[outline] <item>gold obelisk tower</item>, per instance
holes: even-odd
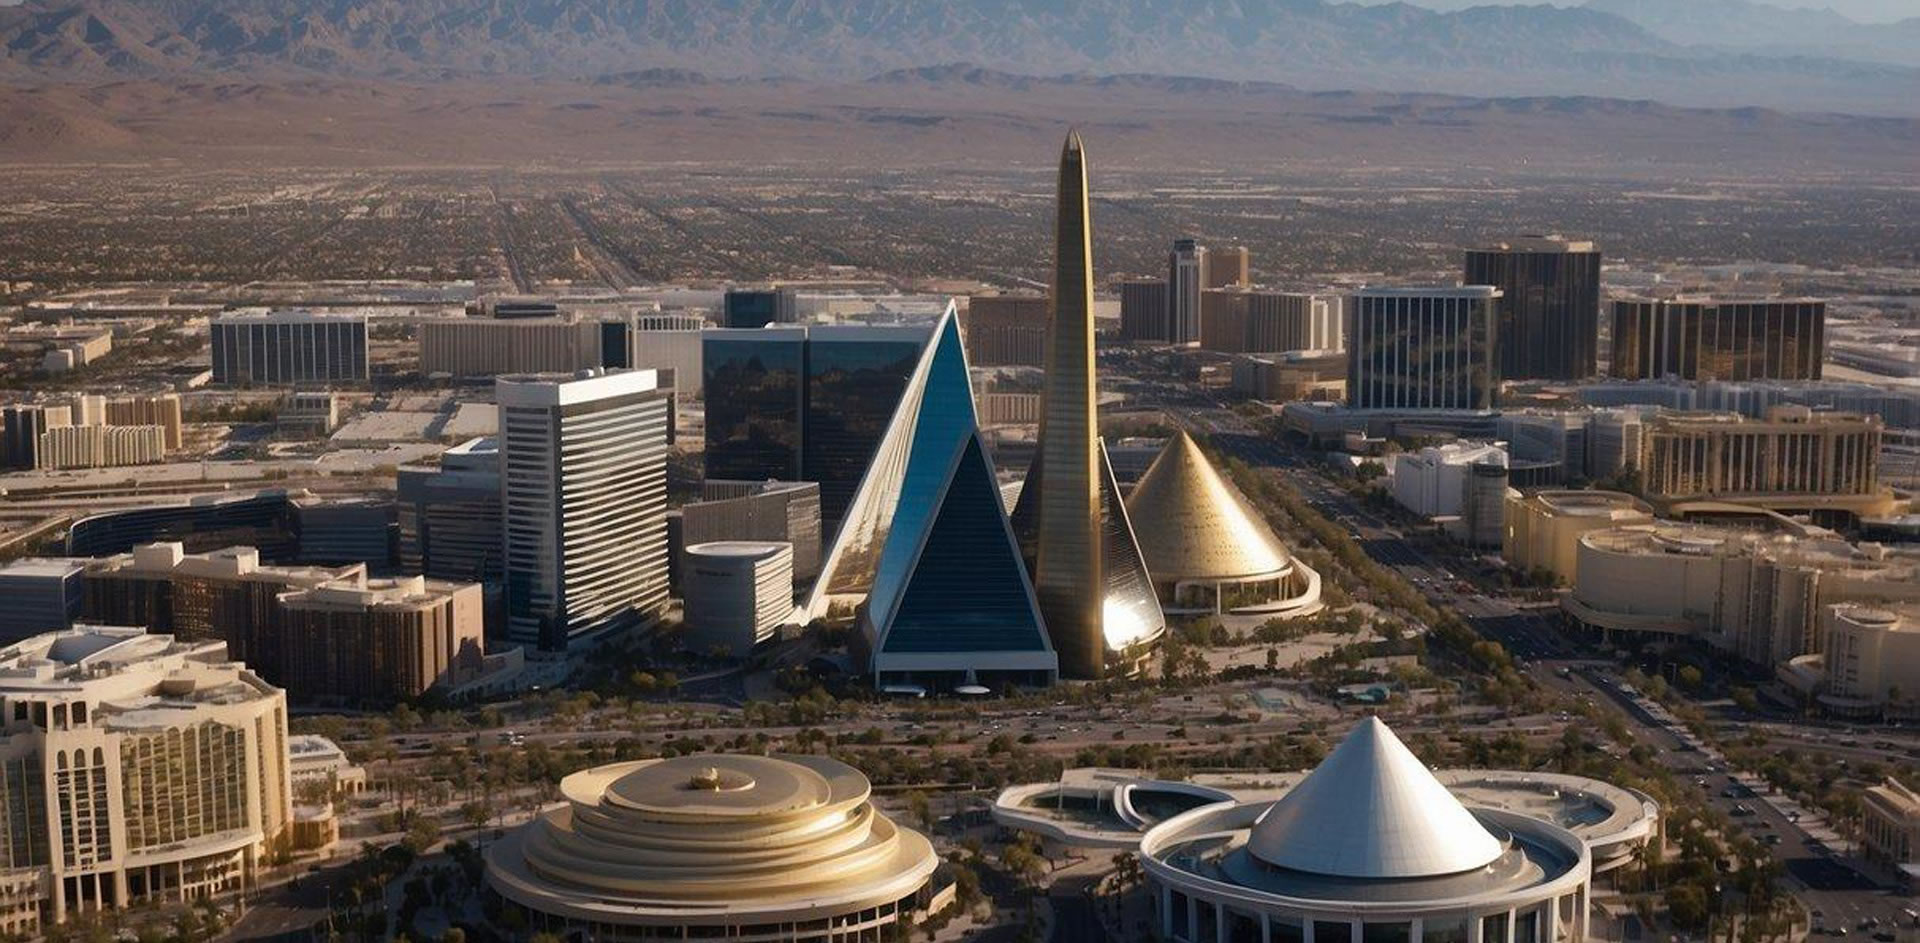
[[[1095,679],[1138,670],[1150,645],[1164,632],[1164,621],[1131,530],[1098,433],[1095,377],[1092,258],[1087,172],[1083,142],[1077,132],[1070,132],[1060,157],[1051,313],[1045,359],[1045,384],[1037,453],[1016,510],[1016,528],[1024,529],[1032,552],[1035,593],[1064,678]]]

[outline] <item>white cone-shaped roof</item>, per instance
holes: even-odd
[[[1357,878],[1411,878],[1453,874],[1481,868],[1499,858],[1505,848],[1377,717],[1368,717],[1310,774],[1269,809],[1253,827],[1247,845],[1250,854],[1274,866],[1315,874]]]

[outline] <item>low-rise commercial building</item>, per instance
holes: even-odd
[[[822,549],[819,484],[811,482],[768,481],[746,486],[744,494],[682,505],[678,545],[682,549],[705,543],[734,541],[786,543],[791,547],[791,575],[794,590],[809,584],[820,573]],[[684,573],[684,549],[677,554],[676,567]]]
[[[421,576],[401,579],[332,583],[280,594],[274,623],[240,626],[232,630],[238,649],[267,676],[303,698],[356,704],[419,696],[452,677],[460,661],[477,664],[483,653],[483,602],[480,584],[431,581]]]
[[[276,420],[277,426],[281,431],[294,436],[317,438],[328,436],[341,424],[341,397],[329,392],[292,392],[283,399]]]
[[[1890,776],[1880,784],[1861,790],[1862,848],[1867,859],[1910,873],[1920,861],[1920,795]]]
[[[248,889],[271,855],[290,847],[293,816],[284,694],[229,657],[220,641],[191,642],[132,628],[85,627],[37,636],[0,650],[0,714],[6,724],[0,750],[5,809],[0,861],[8,869],[0,883],[0,931],[37,936],[78,910],[123,908],[145,901],[186,902]]]
[[[1772,409],[1765,420],[1753,420],[1730,414],[1660,414],[1646,422],[1640,463],[1645,497],[1667,511],[1686,502],[1707,501],[1736,503],[1783,512],[1807,512],[1819,519],[1847,519],[1894,514],[1898,505],[1892,493],[1878,479],[1882,429],[1879,419],[1850,414],[1816,413],[1804,407],[1787,406]]]
[[[1605,491],[1543,491],[1527,494],[1510,490],[1506,498],[1505,533],[1501,551],[1508,565],[1525,573],[1545,572],[1560,582],[1570,583],[1575,579],[1579,538],[1587,532],[1653,522],[1652,508],[1630,494]]]
[[[1476,546],[1498,546],[1503,539],[1508,457],[1500,446],[1460,442],[1394,455],[1390,489],[1396,501],[1413,513],[1440,522],[1459,539]]]
[[[1338,351],[1296,350],[1256,355],[1250,354],[1235,357],[1232,364],[1232,390],[1268,403],[1307,400],[1333,402],[1345,399],[1347,356]]]
[[[310,734],[295,734],[288,737],[291,780],[297,796],[305,789],[321,790],[332,796],[361,794],[367,788],[368,780],[365,768],[352,763],[342,748],[326,737]]]
[[[1579,538],[1573,591],[1561,600],[1564,611],[1575,623],[1611,636],[1640,634],[1695,638],[1767,670],[1799,656],[1819,652],[1822,608],[1838,602],[1920,600],[1920,555],[1899,553],[1872,545],[1853,545],[1829,533],[1805,528],[1791,533],[1770,533],[1712,525],[1662,522],[1587,532]]]

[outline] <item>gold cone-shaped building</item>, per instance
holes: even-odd
[[[1098,436],[1094,366],[1093,280],[1087,171],[1084,146],[1077,132],[1069,133],[1059,165],[1054,268],[1038,450],[1015,513],[1015,527],[1031,551],[1036,595],[1064,677],[1093,680],[1138,669],[1145,651],[1166,628]]]
[[[1220,611],[1286,612],[1318,602],[1318,577],[1293,557],[1242,495],[1218,473],[1187,432],[1176,433],[1130,493],[1125,503],[1157,595],[1169,612]]]

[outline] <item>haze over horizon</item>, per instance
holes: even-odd
[[[1806,2],[1791,0],[1772,0],[1763,5],[1785,10],[1830,11],[1864,24],[1891,23],[1920,16],[1920,5],[1908,0],[1810,0]],[[1478,6],[1508,6],[1531,5],[1522,3],[1499,3],[1486,0],[1345,0],[1357,4],[1373,6],[1401,2],[1439,11],[1456,11]],[[1715,0],[1667,0],[1674,5],[1705,5]],[[1549,5],[1564,7],[1579,6],[1578,2],[1561,2]]]

